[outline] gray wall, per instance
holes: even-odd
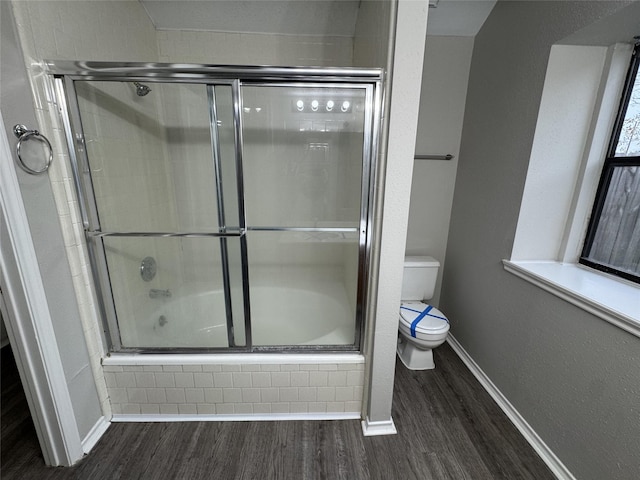
[[[469,73],[474,37],[446,36],[427,35],[426,39],[416,143],[416,155],[432,155],[451,154],[455,157],[451,161],[433,160],[414,160],[406,249],[405,255],[430,255],[437,259],[441,264],[435,292],[429,303],[438,307],[442,276],[459,153]]]
[[[102,415],[94,379],[89,363],[89,358],[74,292],[70,269],[66,257],[51,185],[46,174],[37,176],[29,175],[16,167],[19,182],[47,298],[56,338],[48,340],[57,342],[80,436],[83,440]],[[24,62],[17,40],[10,3],[3,0],[0,4],[1,29],[1,78],[0,105],[5,123],[4,127],[13,149],[17,140],[12,131],[12,126],[19,123],[35,129],[36,121]],[[60,156],[54,156],[54,161],[60,161]]]
[[[575,476],[580,479],[637,479],[640,465],[640,339],[504,271],[500,260],[510,256],[527,169],[550,47],[565,37],[621,7],[622,3],[586,2],[500,1],[475,39],[440,305],[451,320],[452,333],[495,384]]]

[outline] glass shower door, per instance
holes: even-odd
[[[381,101],[379,70],[229,67],[197,65],[80,63],[55,61],[55,90],[66,110],[62,112],[70,150],[93,274],[111,351],[358,351],[365,310],[372,226],[371,205],[373,165]]]
[[[212,348],[245,345],[242,293],[237,287],[239,275],[230,273],[230,268],[241,263],[238,229],[229,233],[225,222],[238,226],[237,182],[230,182],[226,192],[221,191],[224,176],[236,176],[232,90],[230,85],[212,85],[180,83],[153,83],[141,86],[136,82],[106,81],[74,81],[76,100],[84,139],[85,163],[81,168],[87,202],[92,205],[87,233],[95,262],[101,265],[101,287],[113,301],[104,303],[111,322],[111,339],[115,350],[145,348]],[[231,329],[235,321],[240,327]]]
[[[361,238],[364,222],[363,178],[366,139],[364,132],[371,92],[367,88],[350,85],[303,84],[270,86],[264,84],[242,86],[244,198],[246,213],[253,346],[294,345],[351,345],[355,344]]]

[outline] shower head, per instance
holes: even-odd
[[[139,96],[146,96],[151,90],[151,88],[146,85],[142,84],[138,82],[133,82],[133,83],[136,88],[136,94]]]

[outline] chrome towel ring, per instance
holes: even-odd
[[[18,140],[16,147],[16,151],[18,164],[25,172],[35,175],[46,172],[49,168],[53,159],[53,149],[48,139],[37,130],[28,129],[23,125],[17,124],[13,127],[13,131]],[[45,144],[49,152],[48,157],[43,167],[37,170],[30,167],[23,160],[21,153],[22,143],[32,139],[37,140]]]

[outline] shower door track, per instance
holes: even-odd
[[[106,328],[108,350],[114,353],[244,353],[251,352],[270,353],[293,352],[359,352],[362,341],[363,327],[367,298],[373,227],[373,200],[376,172],[375,168],[382,111],[382,69],[230,66],[181,64],[93,62],[59,61],[46,61],[47,73],[54,77],[54,87],[65,132],[95,286],[97,291],[98,308]],[[217,197],[218,232],[168,232],[101,231],[86,151],[78,101],[75,95],[74,81],[87,81],[190,83],[206,84],[210,117],[211,141]],[[243,176],[242,101],[240,91],[241,85],[262,86],[325,86],[351,88],[358,87],[366,89],[366,106],[364,118],[360,214],[360,227],[309,227],[247,226],[245,221]],[[119,330],[104,248],[99,240],[111,237],[188,238],[219,238],[221,255],[228,342],[229,347],[123,347],[120,341]],[[359,238],[355,333],[355,343],[346,345],[293,345],[257,346],[252,344],[246,233],[251,232],[317,232],[357,234]],[[218,137],[215,85],[228,85],[232,87],[238,206],[240,228],[227,226],[222,193],[223,184],[220,172],[220,150]],[[240,240],[243,301],[245,324],[245,346],[236,346],[230,296],[229,263],[226,241],[232,237]]]
[[[124,62],[79,61],[67,60],[44,60],[47,73],[57,76],[68,76],[86,80],[108,80],[135,81],[139,78],[145,81],[162,81],[192,83],[209,83],[213,80],[258,80],[291,82],[296,80],[307,81],[317,81],[321,83],[334,83],[381,82],[383,73],[380,68],[322,67],[288,67],[196,64]]]

